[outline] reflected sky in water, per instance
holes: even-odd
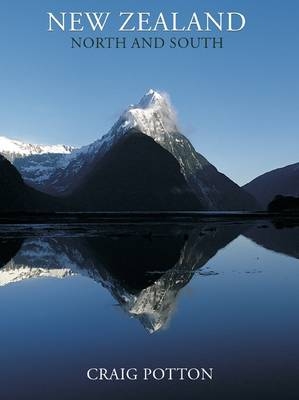
[[[16,239],[3,233],[0,242],[1,255],[0,284],[1,341],[0,366],[1,393],[5,399],[83,399],[109,399],[166,397],[218,399],[223,396],[231,398],[297,398],[299,393],[296,382],[299,371],[299,320],[298,316],[299,292],[298,227],[276,229],[273,223],[225,223],[210,223],[193,226],[153,226],[109,228],[61,235],[49,230],[22,235]],[[141,381],[136,382],[90,383],[85,376],[87,369],[94,366],[107,368],[132,367],[195,367],[214,368],[214,381],[205,383],[163,382],[151,384]]]

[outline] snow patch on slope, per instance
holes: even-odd
[[[51,153],[56,154],[70,154],[74,149],[74,147],[61,144],[55,145],[47,145],[29,144],[16,140],[10,139],[4,136],[0,136],[0,153],[9,153],[17,155],[20,157],[30,156],[30,155]]]

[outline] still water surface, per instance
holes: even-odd
[[[251,399],[299,399],[299,227],[278,229],[270,222],[242,223],[212,222],[193,225],[159,224],[138,225],[66,227],[59,229],[44,225],[29,230],[27,226],[3,227],[0,236],[0,311],[1,318],[0,337],[0,397],[5,400],[32,399],[159,399],[218,399],[222,398]],[[85,373],[91,367],[116,368],[162,368],[179,367],[213,368],[213,381],[152,381],[90,382]]]

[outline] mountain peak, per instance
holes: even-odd
[[[141,99],[137,105],[133,105],[123,114],[121,118],[123,122],[122,123],[121,129],[125,128],[125,132],[132,128],[136,128],[145,134],[152,137],[157,141],[166,134],[171,134],[178,131],[176,113],[171,104],[168,94],[164,92],[160,92],[150,89]]]
[[[137,107],[145,109],[147,108],[156,106],[160,106],[165,102],[169,102],[168,97],[165,93],[159,92],[155,90],[151,89],[142,97]]]

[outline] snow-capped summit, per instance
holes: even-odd
[[[172,106],[169,98],[167,94],[150,89],[141,99],[137,105],[129,107],[129,109],[124,112],[121,118],[125,121],[124,122],[121,127],[127,131],[132,128],[138,128],[143,133],[158,141],[162,139],[161,135],[174,133],[179,131],[177,121],[176,114]]]
[[[101,157],[105,155],[117,141],[134,128],[151,137],[158,143],[165,147],[162,143],[169,143],[173,134],[178,131],[176,119],[176,115],[170,103],[168,95],[151,89],[146,93],[136,105],[130,105],[121,115],[109,132],[91,144],[76,150],[69,156],[64,159],[64,165],[60,164],[56,171],[43,182],[42,185],[46,184],[47,191],[51,193],[59,193],[71,191],[74,184],[80,183],[80,174],[82,170],[89,167],[96,156]],[[76,176],[76,180],[71,179]],[[43,190],[43,186],[38,188]]]
[[[151,89],[141,98],[141,99],[137,106],[140,108],[146,108],[153,107],[162,106],[166,103],[169,103],[168,94]]]
[[[138,131],[142,134],[148,136],[170,153],[177,161],[180,167],[180,171],[184,177],[189,187],[193,190],[200,201],[204,210],[247,210],[256,209],[257,205],[253,197],[246,192],[224,175],[218,172],[216,168],[203,156],[197,152],[191,143],[181,132],[178,126],[176,113],[171,104],[169,97],[166,93],[150,89],[136,105],[131,105],[124,111],[108,133],[91,144],[75,150],[65,148],[66,154],[48,154],[44,154],[48,148],[33,148],[34,154],[23,158],[21,163],[17,160],[14,164],[22,175],[25,181],[36,188],[51,194],[65,194],[73,192],[76,188],[82,184],[94,166],[93,162],[98,162],[103,157],[116,145],[123,136],[129,134],[133,129]],[[99,188],[102,182],[98,182]]]

